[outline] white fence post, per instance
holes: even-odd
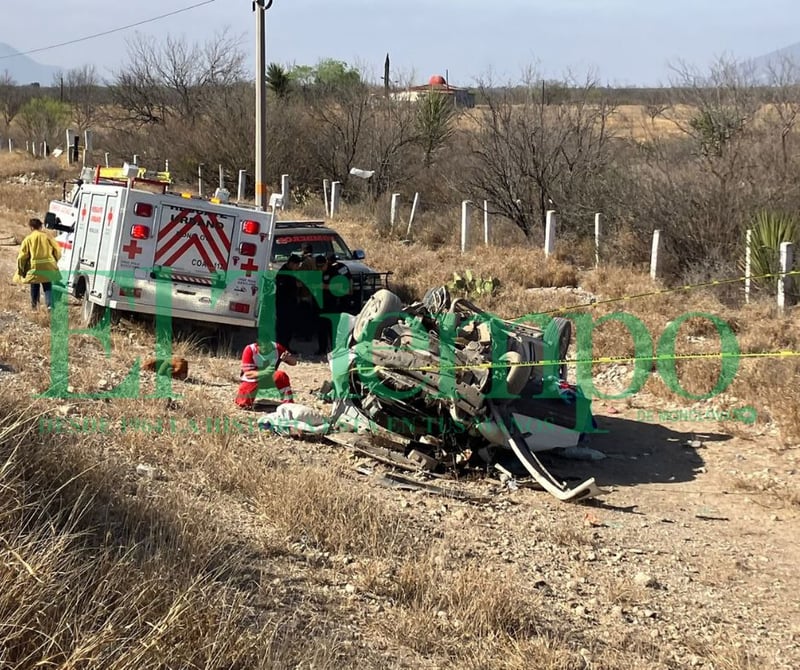
[[[239,172],[237,198],[238,201],[242,201],[245,199],[246,181],[246,170],[240,168]]]
[[[465,253],[467,245],[468,232],[470,223],[470,206],[471,202],[465,199],[462,203],[461,230],[461,254]]]
[[[137,166],[139,165],[139,155],[135,154],[133,156],[133,164]]]
[[[600,266],[600,255],[601,233],[602,217],[601,213],[595,213],[595,228],[594,232],[595,238],[595,266],[598,267]]]
[[[73,156],[73,152],[74,148],[76,133],[73,129],[67,129],[66,132],[67,156],[67,164],[70,165],[73,163],[73,159],[77,161],[78,156]]]
[[[658,271],[658,259],[660,247],[660,235],[661,231],[657,229],[658,230],[654,230],[651,251],[650,275],[653,280],[657,279]]]
[[[779,276],[777,299],[779,311],[783,316],[787,301],[787,296],[790,292],[792,283],[792,276],[787,274],[792,271],[793,265],[793,244],[789,242],[783,242],[780,246],[780,269],[781,275]]]
[[[399,199],[401,194],[399,193],[393,193],[391,197],[390,208],[390,228],[394,230],[398,208]]]
[[[109,167],[109,152],[105,152],[104,155],[105,166],[108,167]]]
[[[164,166],[165,164],[164,170],[165,172],[169,172],[169,160],[167,159],[165,159]]]
[[[202,197],[203,193],[203,165],[202,163],[198,165],[198,195]]]
[[[330,181],[327,179],[323,179],[323,190],[324,196],[325,212],[326,216],[330,216],[330,208],[329,197]]]
[[[745,298],[745,303],[749,305],[751,290],[751,274],[752,252],[752,230],[747,228],[746,235],[745,264],[745,278],[744,282]]]
[[[9,138],[8,141],[8,148],[10,154],[13,150],[13,142],[12,138]]]
[[[219,189],[223,189],[225,188],[224,179],[224,170],[223,165],[219,164],[218,166],[219,182]]]
[[[84,150],[87,154],[91,154],[93,150],[93,141],[94,131],[90,130],[86,130],[84,133]]]
[[[29,144],[31,153],[35,158],[36,154],[36,143],[34,140],[33,142],[27,143],[25,144]]]
[[[415,196],[414,197],[410,214],[407,228],[406,237],[408,239],[410,235],[411,230],[418,204],[419,200],[419,192],[415,192]]]
[[[289,209],[290,205],[289,200],[290,202],[289,191],[290,190],[289,175],[284,173],[281,177],[281,191],[282,195],[281,204],[281,210]]]
[[[484,199],[483,204],[484,244],[485,246],[489,246],[490,242],[490,221],[489,216],[488,201]]]
[[[548,210],[546,214],[546,220],[545,239],[544,252],[546,257],[550,256],[555,251],[556,225],[556,212],[553,210]]]
[[[335,180],[331,185],[330,208],[330,217],[332,218],[338,214],[340,206],[341,186],[341,182]]]

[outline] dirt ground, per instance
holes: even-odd
[[[586,668],[608,666],[592,661],[604,645],[613,647],[629,637],[637,637],[641,667],[794,668],[800,664],[800,570],[800,501],[797,497],[798,451],[779,448],[773,434],[727,422],[666,420],[664,402],[641,394],[629,401],[595,401],[592,405],[602,432],[592,436],[588,445],[605,455],[604,460],[584,461],[547,457],[547,464],[565,480],[594,477],[606,493],[595,501],[574,505],[560,503],[541,491],[504,484],[492,476],[440,483],[490,500],[479,504],[379,485],[378,475],[388,468],[325,441],[278,438],[261,431],[256,438],[265,451],[289,468],[313,466],[351,473],[345,482],[402,514],[429,543],[446,541],[451,561],[478,562],[500,577],[509,569],[520,572],[538,595],[540,608],[575,632]],[[391,667],[446,667],[376,633],[391,606],[364,586],[366,565],[362,560],[338,561],[302,547],[296,550],[308,560],[303,569],[319,572],[315,582],[321,590],[335,592],[342,620],[352,627],[357,644],[382,658]],[[191,398],[203,395],[232,417],[245,417],[232,403],[238,365],[235,357],[195,358],[190,361],[193,383],[174,382],[184,399],[177,400],[175,417],[190,416]],[[328,411],[312,394],[329,375],[324,361],[306,358],[289,371],[299,401]],[[240,504],[219,512],[232,518],[232,534],[259,535],[270,523],[256,507]],[[2,316],[3,330],[37,328],[27,313],[6,310]],[[207,496],[193,486],[191,468],[167,470],[169,485]],[[9,283],[17,247],[0,247],[0,273]],[[268,572],[281,581],[282,563],[269,558]],[[4,374],[6,384],[31,370]],[[7,289],[19,291],[19,305],[27,305],[23,287]],[[360,474],[355,467],[371,468],[375,475]],[[133,471],[138,462],[123,453]]]

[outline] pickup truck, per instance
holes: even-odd
[[[274,236],[270,261],[270,269],[279,269],[292,253],[301,254],[310,245],[312,254],[327,256],[332,253],[336,255],[337,260],[347,266],[351,272],[353,284],[353,299],[350,312],[358,314],[365,302],[380,289],[388,289],[390,272],[379,272],[364,264],[365,254],[362,250],[351,250],[338,233],[320,221],[277,221],[275,225]]]

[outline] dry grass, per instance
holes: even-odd
[[[352,644],[349,617],[360,604],[338,599],[327,586],[344,578],[331,567],[334,558],[354,561],[348,579],[387,606],[363,627],[364,634],[420,664],[465,668],[672,667],[645,631],[599,632],[588,622],[563,623],[564,609],[531,586],[527,573],[494,560],[456,559],[430,529],[390,506],[367,484],[347,478],[326,453],[314,459],[317,445],[269,439],[229,409],[231,388],[216,390],[218,379],[233,384],[234,357],[207,358],[209,343],[190,335],[176,339],[172,353],[188,358],[194,383],[173,383],[173,400],[155,396],[155,376],[143,374],[139,398],[42,400],[32,410],[18,389],[42,391],[49,386],[50,342],[46,312],[27,312],[27,288],[0,282],[0,361],[20,371],[0,397],[0,567],[0,665],[15,669],[42,665],[125,668],[385,667],[387,662]],[[372,266],[395,271],[394,279],[416,296],[465,269],[500,280],[500,291],[479,304],[506,317],[561,308],[577,302],[572,293],[531,289],[579,286],[603,299],[657,288],[646,275],[624,268],[582,269],[562,252],[547,260],[538,249],[522,246],[475,248],[462,256],[451,233],[434,249],[419,242],[409,245],[381,234],[368,220],[354,215],[336,225],[354,246],[366,248]],[[708,293],[658,295],[583,309],[595,319],[624,309],[642,321],[656,342],[668,323],[689,309],[715,313],[730,321],[745,352],[800,347],[799,316],[779,321],[766,305],[733,312]],[[151,325],[126,319],[112,327],[109,358],[96,338],[74,335],[69,339],[69,383],[77,394],[109,390],[124,380],[136,360],[154,354]],[[730,393],[779,425],[788,444],[800,438],[800,418],[791,385],[800,372],[797,359],[744,361]],[[633,340],[622,325],[610,321],[595,328],[593,356],[633,354]],[[680,328],[678,352],[715,351],[720,340],[707,321],[693,318]],[[720,363],[712,360],[679,363],[679,377],[687,390],[706,391],[714,384]],[[752,668],[749,655],[723,640],[716,649],[698,649],[718,667]],[[558,524],[546,540],[567,551],[594,546],[592,535]],[[629,604],[643,597],[625,578],[599,584],[605,604]],[[8,190],[14,222],[31,204],[40,211],[49,196]],[[35,413],[64,418],[67,429],[42,431]],[[676,395],[654,378],[645,389],[673,403]],[[797,491],[772,485],[785,505],[798,506]],[[165,475],[151,480],[134,474],[140,462]],[[104,432],[92,429],[102,421],[115,429]],[[290,468],[285,461],[287,452],[296,456]]]
[[[354,554],[367,557],[405,556],[415,551],[417,543],[403,517],[386,509],[385,505],[370,494],[366,494],[353,482],[342,477],[342,473],[310,467],[279,468],[270,472],[258,500],[260,508],[290,543],[297,542],[320,551],[341,554]]]
[[[510,569],[505,573],[489,572],[479,563],[448,564],[447,552],[441,547],[435,547],[424,555],[401,564],[392,578],[385,581],[383,593],[394,605],[396,615],[387,622],[386,633],[406,642],[417,652],[462,658],[476,652],[482,645],[507,643],[549,634],[549,624],[540,618],[542,609],[539,595],[525,588],[525,579],[518,573]]]
[[[335,635],[323,626],[300,616],[301,604],[283,612],[268,606],[271,588],[246,571],[241,552],[231,553],[210,509],[193,505],[179,494],[128,498],[120,464],[109,460],[98,467],[85,443],[43,439],[38,432],[34,409],[20,412],[7,392],[0,399],[4,415],[0,425],[0,594],[0,663],[7,668],[40,667],[168,668],[173,667],[236,668],[283,667],[300,663],[314,663],[316,667],[331,667],[340,651]]]

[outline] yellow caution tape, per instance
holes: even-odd
[[[475,370],[501,368],[559,366],[565,364],[593,364],[634,363],[638,361],[647,361],[654,362],[672,360],[716,359],[735,358],[785,358],[800,357],[800,351],[777,351],[773,352],[751,352],[729,353],[722,352],[639,357],[635,356],[610,356],[587,359],[561,359],[519,363],[491,362],[469,365],[436,365],[396,368],[384,365],[368,366],[360,366],[353,369],[356,371],[387,370],[398,369],[411,372],[431,372]]]

